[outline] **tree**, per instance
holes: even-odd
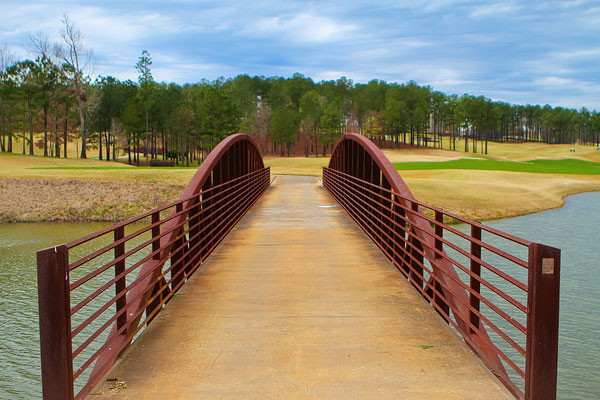
[[[12,128],[15,105],[15,89],[11,83],[7,75],[7,71],[14,63],[14,56],[7,45],[5,44],[0,45],[0,151],[5,152],[12,152]]]
[[[85,103],[87,99],[85,91],[85,86],[89,79],[87,71],[91,66],[93,55],[92,50],[85,47],[83,36],[80,31],[76,28],[66,14],[61,21],[64,25],[64,29],[62,36],[64,43],[64,47],[57,47],[57,54],[64,64],[64,71],[72,86],[73,94],[77,100],[79,110],[81,138],[82,142],[81,153],[81,158],[87,158],[86,147]]]
[[[339,106],[336,102],[332,101],[325,105],[320,121],[322,132],[320,137],[320,141],[323,146],[323,153],[325,156],[327,146],[334,143],[335,139],[340,135],[343,125],[343,114]]]
[[[200,85],[194,90],[193,99],[193,106],[196,118],[196,126],[198,132],[207,136],[211,142],[211,148],[214,138],[218,142],[228,135],[237,132],[240,122],[241,116],[238,108],[227,94],[225,90],[213,83],[209,84]]]
[[[179,145],[179,157],[182,161],[185,160],[187,166],[189,167],[190,157],[191,134],[194,130],[195,119],[194,112],[190,103],[186,101],[182,101],[176,105],[172,113],[167,120],[168,127]]]
[[[58,83],[60,72],[57,66],[44,54],[43,54],[35,60],[36,66],[36,74],[35,78],[39,89],[39,100],[41,103],[43,111],[44,141],[44,156],[48,156],[48,114],[51,100],[53,97],[54,91],[57,90]]]
[[[300,107],[299,115],[300,119],[300,125],[304,133],[311,142],[311,147],[314,143],[315,156],[319,154],[318,153],[316,142],[320,126],[320,119],[323,112],[322,103],[323,103],[323,99],[316,90],[309,90],[299,99]],[[305,150],[305,155],[308,156],[308,144]]]
[[[139,73],[138,80],[141,89],[138,92],[138,97],[145,110],[145,123],[146,127],[145,134],[145,138],[144,153],[146,157],[146,162],[148,165],[148,156],[147,145],[149,133],[149,110],[152,106],[154,102],[155,83],[152,76],[150,68],[152,64],[152,61],[149,52],[143,49],[141,55],[138,60],[136,67]]]
[[[9,80],[11,80],[14,88],[19,89],[15,92],[20,94],[26,102],[28,115],[29,139],[29,154],[33,156],[33,134],[34,104],[39,91],[38,81],[36,78],[38,66],[32,60],[23,60],[25,61],[20,61],[7,69],[6,74]],[[22,151],[24,155],[26,152],[25,148],[26,144],[25,132],[23,132],[23,147]]]
[[[121,121],[126,132],[127,136],[128,163],[132,164],[131,155],[131,148],[133,145],[134,149],[133,155],[135,163],[139,166],[139,138],[140,132],[142,132],[144,128],[144,107],[143,105],[136,96],[135,96],[128,99],[125,104],[121,116]]]
[[[295,139],[298,128],[298,121],[297,114],[293,106],[289,105],[278,108],[274,111],[269,122],[269,130],[271,137],[275,142],[279,142],[281,146],[281,156],[284,156],[284,149],[283,144],[286,143],[288,148],[288,157],[289,155],[289,144]]]

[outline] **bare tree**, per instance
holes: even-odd
[[[11,120],[8,110],[10,109],[10,100],[7,99],[7,88],[4,80],[6,77],[5,73],[15,62],[15,57],[6,43],[0,45],[0,151],[4,152],[5,151],[12,152],[12,134],[10,126]],[[8,144],[5,142],[8,136]]]
[[[64,24],[64,30],[61,35],[64,41],[64,47],[59,48],[57,52],[58,57],[64,63],[65,71],[72,85],[73,95],[77,98],[80,118],[80,127],[82,143],[81,152],[81,158],[87,158],[86,147],[85,103],[87,98],[84,88],[87,79],[89,79],[89,75],[86,73],[92,66],[93,53],[91,49],[86,48],[81,32],[75,26],[67,15],[64,15],[62,21]]]
[[[47,34],[41,31],[36,32],[28,35],[29,41],[29,45],[27,46],[27,50],[36,57],[43,58],[51,59],[53,47],[50,43]]]
[[[15,57],[6,43],[0,45],[0,74],[6,71],[6,69],[15,63]]]

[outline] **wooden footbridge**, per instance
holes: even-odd
[[[510,235],[417,201],[384,155],[365,137],[349,134],[339,139],[322,177],[271,176],[250,136],[234,135],[221,142],[206,159],[178,201],[74,241],[37,252],[43,392],[45,399],[264,398],[525,399],[551,399],[556,397],[559,273],[560,251]],[[463,224],[448,226],[450,219]]]

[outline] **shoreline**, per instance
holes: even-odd
[[[55,222],[121,222],[153,209],[177,200],[186,185],[176,184],[137,182],[95,181],[68,179],[0,179],[0,223]],[[548,199],[545,204],[532,209],[526,205],[515,207],[515,199],[505,199],[506,206],[495,209],[492,215],[487,208],[473,208],[467,210],[456,210],[461,204],[440,204],[424,195],[415,194],[416,199],[476,221],[487,221],[518,217],[564,207],[566,197],[583,193],[600,191],[600,184],[592,187],[570,187],[560,194],[559,202]]]
[[[481,219],[477,219],[478,222],[493,221],[505,219],[515,218],[528,215],[531,215],[551,210],[559,209],[564,207],[566,203],[566,198],[569,197],[585,193],[589,193],[600,192],[600,188],[593,190],[595,189],[589,190],[583,190],[571,193],[566,194],[561,197],[561,204],[555,207],[550,207],[523,213],[521,214],[508,215],[495,218]]]

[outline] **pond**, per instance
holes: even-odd
[[[491,221],[486,224],[515,235],[562,249],[559,353],[558,399],[596,399],[600,391],[600,348],[598,340],[600,327],[600,191],[570,196],[563,208],[515,218]],[[13,399],[41,398],[41,389],[35,253],[39,249],[66,242],[108,226],[106,223],[28,223],[24,224],[0,224],[0,398]]]

